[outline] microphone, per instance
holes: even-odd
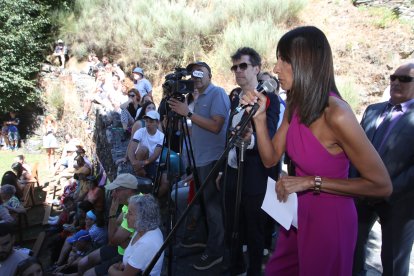
[[[256,91],[259,93],[264,93],[262,94],[270,93],[274,92],[278,86],[278,85],[277,81],[273,79],[269,79],[261,83],[257,86]],[[235,110],[236,115],[238,113],[249,106],[250,105],[239,105]]]

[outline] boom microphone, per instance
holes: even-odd
[[[273,80],[275,79],[270,79],[261,83],[260,82],[256,89],[256,90],[258,93],[262,93],[266,94],[267,93],[271,93],[275,91],[278,86],[277,81]],[[250,105],[241,105],[237,107],[235,111],[238,113],[249,106]]]

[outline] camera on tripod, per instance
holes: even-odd
[[[167,99],[171,98],[171,97],[179,100],[182,102],[184,102],[186,94],[194,92],[194,81],[189,79],[183,79],[187,76],[190,75],[185,68],[181,68],[177,67],[174,72],[169,74],[165,76],[165,81],[162,85],[163,89]]]

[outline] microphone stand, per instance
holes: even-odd
[[[238,172],[236,186],[236,196],[234,205],[235,209],[233,221],[233,229],[231,238],[230,257],[230,267],[231,275],[237,275],[235,270],[237,262],[237,254],[239,242],[239,227],[240,207],[242,187],[244,170],[244,165],[245,153],[248,145],[246,144],[244,140],[240,140],[236,145],[239,149],[239,156],[238,169],[237,167]]]
[[[178,228],[183,222],[190,210],[195,204],[205,188],[207,183],[217,174],[223,161],[227,161],[226,158],[228,153],[235,143],[240,137],[246,127],[248,123],[251,119],[256,113],[259,107],[258,103],[255,103],[247,116],[241,121],[238,129],[235,129],[235,135],[231,138],[222,154],[211,170],[206,179],[199,188],[197,192],[174,226],[166,238],[163,244],[153,258],[141,275],[148,276],[158,260],[170,241],[174,236]]]

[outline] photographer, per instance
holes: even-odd
[[[228,96],[222,88],[216,86],[211,83],[211,70],[208,64],[204,62],[196,62],[188,65],[186,69],[191,73],[191,78],[194,82],[194,87],[199,91],[199,96],[194,107],[194,112],[191,112],[187,104],[173,97],[168,101],[171,110],[182,116],[187,116],[192,122],[192,137],[196,167],[201,184],[206,180],[207,176],[224,150],[226,134],[226,127],[229,113],[230,103]],[[220,191],[218,191],[214,182],[215,177],[212,178],[203,192],[203,202],[206,215],[208,230],[208,235],[206,248],[200,259],[192,266],[198,270],[204,270],[208,269],[214,265],[222,262],[224,249],[224,232],[222,203]],[[193,235],[187,237],[181,242],[181,246],[187,248],[193,247],[200,244]],[[187,230],[190,230],[189,226],[197,221],[199,214],[194,214],[200,207],[194,206],[192,215],[187,218]]]

